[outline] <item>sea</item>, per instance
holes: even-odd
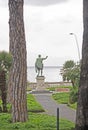
[[[61,77],[60,71],[62,67],[60,66],[45,66],[43,69],[43,76],[45,76],[45,82],[58,82],[62,81],[62,75]],[[31,66],[27,67],[27,80],[30,82],[36,82],[36,78],[37,74],[35,71],[35,67],[34,66]]]

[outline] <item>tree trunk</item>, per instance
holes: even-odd
[[[26,49],[25,32],[24,28],[23,13],[23,0],[9,0],[9,17],[10,15],[9,22],[9,29],[10,47],[10,51],[12,55],[13,60],[12,62],[12,66],[10,72],[8,91],[9,93],[10,101],[12,105],[12,114],[13,122],[25,122],[27,119],[27,107],[26,94],[27,72]]]
[[[78,99],[77,112],[76,121],[76,125],[75,130],[88,130],[88,0],[83,0],[83,16],[84,28],[83,39],[82,54],[82,62],[81,67],[80,82],[79,90]]]

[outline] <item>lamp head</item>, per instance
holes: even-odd
[[[73,35],[73,33],[68,33],[71,35]]]

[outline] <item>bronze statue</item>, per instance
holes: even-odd
[[[41,58],[41,55],[38,55],[38,59],[37,57],[35,64],[35,70],[37,74],[38,72],[37,76],[39,76],[39,74],[42,74],[40,76],[42,76],[43,70],[43,60],[47,59],[48,56],[44,57],[46,58]],[[40,72],[41,72],[42,73],[40,73]]]

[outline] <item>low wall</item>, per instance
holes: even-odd
[[[45,82],[45,87],[47,87],[45,88],[50,87],[63,86],[72,86],[71,82]],[[31,82],[30,81],[29,86],[31,89],[35,89],[37,84],[35,83],[37,82]]]

